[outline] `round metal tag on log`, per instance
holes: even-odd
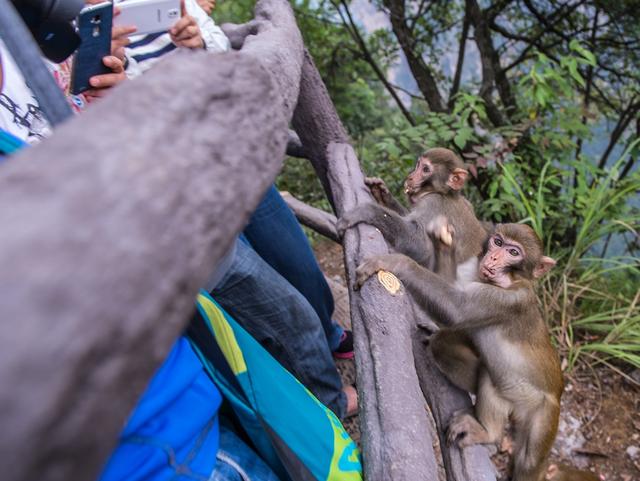
[[[379,281],[388,292],[394,295],[400,290],[401,284],[397,277],[393,273],[386,271],[380,270],[382,271],[378,271],[377,276]]]

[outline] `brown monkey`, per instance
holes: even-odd
[[[336,225],[340,236],[348,228],[360,223],[366,223],[377,227],[394,250],[410,257],[423,266],[434,270],[434,253],[433,244],[428,234],[428,224],[438,216],[444,216],[449,219],[457,239],[456,262],[458,266],[471,259],[468,270],[473,273],[462,277],[472,277],[475,273],[476,258],[480,253],[487,234],[481,223],[476,218],[471,204],[460,194],[468,175],[463,162],[450,150],[442,148],[435,148],[426,151],[418,160],[414,169],[405,179],[405,191],[413,208],[408,212],[393,197],[380,179],[368,179],[367,182],[375,199],[385,205],[380,205],[372,203],[359,206],[343,215]]]
[[[430,345],[438,367],[454,384],[476,395],[475,416],[468,413],[458,413],[453,416],[447,431],[447,440],[462,447],[480,443],[496,443],[500,441],[506,421],[511,416],[515,430],[513,481],[542,481],[545,475],[547,458],[557,431],[563,381],[558,356],[550,341],[548,330],[540,313],[534,289],[534,280],[541,276],[556,263],[552,259],[543,255],[541,241],[530,227],[517,224],[496,225],[487,241],[479,264],[477,280],[458,288],[403,254],[387,254],[365,261],[357,270],[356,289],[370,276],[381,269],[391,271],[399,278],[418,304],[446,327],[431,337]],[[455,238],[451,248],[441,243],[436,246],[442,256],[449,256],[451,263],[456,245]]]
[[[604,480],[604,477],[599,477],[590,471],[578,470],[567,465],[554,463],[549,465],[544,479],[548,481],[600,481]]]

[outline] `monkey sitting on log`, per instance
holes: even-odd
[[[555,264],[554,260],[543,255],[541,241],[530,227],[518,224],[502,224],[495,227],[485,244],[483,255],[479,263],[477,280],[457,287],[403,254],[388,254],[371,258],[358,267],[355,288],[359,288],[369,276],[380,270],[390,271],[400,279],[417,304],[433,316],[437,322],[447,326],[434,334],[429,341],[437,366],[452,383],[476,395],[475,416],[467,412],[457,413],[452,417],[447,430],[447,440],[462,447],[477,444],[499,443],[507,420],[511,417],[514,427],[513,481],[542,481],[545,476],[548,455],[557,433],[563,381],[558,355],[552,345],[534,290],[534,282]],[[440,256],[453,265],[457,238],[454,232],[454,242],[450,247],[433,239]]]
[[[457,266],[471,260],[469,269],[465,269],[464,278],[475,276],[476,257],[480,254],[487,232],[477,219],[470,203],[461,195],[468,173],[463,162],[450,150],[442,148],[432,148],[420,156],[414,169],[405,179],[405,191],[413,208],[408,213],[401,204],[393,198],[382,181],[369,179],[368,184],[375,198],[384,205],[372,203],[361,205],[343,215],[336,225],[339,235],[343,235],[346,229],[360,223],[367,223],[379,229],[387,242],[398,252],[407,255],[423,266],[435,270],[433,245],[429,236],[428,225],[438,216],[445,216],[451,224],[457,238],[456,259]]]

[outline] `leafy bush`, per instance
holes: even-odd
[[[543,311],[550,325],[554,326],[558,345],[565,354],[570,368],[583,356],[586,361],[602,362],[614,367],[611,362],[616,359],[640,368],[640,265],[637,258],[627,255],[604,257],[597,255],[603,252],[602,244],[615,236],[630,234],[636,239],[640,216],[637,208],[631,205],[632,198],[640,189],[640,172],[636,172],[624,179],[619,178],[620,167],[629,151],[639,144],[638,139],[613,166],[605,171],[595,169],[577,168],[576,188],[560,189],[560,197],[566,202],[575,201],[574,217],[570,223],[577,229],[573,245],[552,249],[558,265],[540,286]],[[523,222],[530,223],[540,237],[547,240],[553,237],[549,231],[562,223],[562,214],[548,209],[549,185],[555,186],[555,180],[563,176],[562,166],[556,166],[549,162],[543,168],[535,195],[529,196],[522,190],[513,165],[503,165],[505,196],[510,196],[512,204],[524,217]]]
[[[504,104],[504,96],[493,95],[493,108],[502,109],[507,121],[501,124],[490,118],[476,78],[462,83],[448,103],[454,105],[446,112],[430,112],[424,99],[414,98],[410,104],[415,126],[390,102],[345,25],[341,25],[334,2],[297,0],[293,4],[301,30],[340,115],[350,133],[365,173],[383,178],[399,199],[403,180],[421,152],[431,147],[448,147],[460,153],[474,175],[466,192],[480,218],[497,222],[528,222],[544,240],[546,252],[559,263],[540,285],[542,307],[569,368],[581,361],[606,363],[617,369],[621,362],[640,367],[640,275],[637,257],[638,243],[640,174],[632,168],[640,150],[636,132],[619,136],[616,143],[626,150],[613,165],[584,148],[607,120],[618,120],[625,99],[639,98],[639,85],[623,76],[593,77],[611,57],[596,56],[576,40],[547,45],[543,54],[532,44],[525,49],[522,63],[508,73],[516,103]],[[416,45],[441,83],[448,80],[431,60],[440,58],[445,44],[434,41],[440,23],[449,25],[451,20],[465,11],[463,3],[445,3],[418,19],[416,25],[426,33]],[[328,203],[309,161],[288,158],[277,185],[316,207],[328,209]],[[390,31],[381,29],[366,37],[368,49],[384,72],[400,51]],[[216,19],[242,21],[250,18],[250,0],[221,1]],[[598,99],[615,97],[615,103],[589,102],[589,89],[599,89]],[[621,58],[618,67],[633,66],[632,62]],[[521,15],[518,9],[504,15]]]

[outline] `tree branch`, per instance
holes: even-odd
[[[422,0],[415,14],[410,17],[410,24],[409,29],[414,32],[417,21],[429,11],[435,2],[431,2],[423,12],[424,4],[429,0]]]
[[[631,122],[631,121],[635,119],[637,114],[640,110],[640,101],[634,103],[635,97],[623,111],[619,118],[617,123],[612,132],[610,138],[608,145],[600,159],[598,164],[598,168],[603,169],[613,149]]]
[[[300,223],[310,228],[314,231],[340,244],[341,240],[336,229],[336,224],[337,220],[335,215],[309,205],[299,200],[288,192],[281,192],[282,197],[293,212]]]
[[[363,55],[365,60],[371,67],[378,78],[392,97],[400,109],[403,115],[412,126],[416,126],[416,121],[400,99],[396,92],[387,79],[385,74],[374,59],[361,35],[357,26],[354,21],[346,1],[340,0],[340,1],[346,12],[348,21],[343,15],[339,5],[332,0],[332,4],[337,11],[341,18],[345,27],[352,37],[360,49]]]
[[[448,106],[451,109],[454,103],[454,98],[459,90],[461,80],[464,61],[466,45],[470,24],[469,12],[467,7],[465,7],[465,14],[460,38],[456,68],[452,85],[449,95]]]
[[[406,24],[404,0],[383,0],[383,4],[389,9],[389,17],[392,25],[392,29],[404,53],[411,71],[419,88],[428,104],[430,109],[435,112],[446,112],[447,109],[440,93],[434,76],[431,70],[424,61],[422,57],[415,49],[416,44],[414,35]]]
[[[622,180],[628,175],[635,163],[638,159],[638,154],[634,157],[631,153],[625,165],[620,174],[619,180]],[[636,134],[634,140],[640,138],[640,119],[636,119]]]
[[[586,126],[587,122],[587,112],[590,105],[591,97],[591,93],[594,77],[594,67],[590,64],[587,69],[587,72],[585,80],[586,85],[585,89],[583,105],[583,114],[581,120],[582,125]],[[594,16],[591,35],[590,44],[592,51],[596,48],[594,44],[597,30],[597,25],[599,13],[597,8]],[[576,160],[578,159],[582,149],[583,139],[579,138],[577,142],[575,156]],[[577,184],[577,170],[574,174],[574,188]]]
[[[493,101],[492,94],[494,85],[498,87],[498,91],[508,116],[513,114],[517,108],[515,99],[512,95],[509,83],[504,72],[500,66],[499,59],[493,45],[490,31],[486,20],[476,0],[466,0],[466,7],[471,23],[474,27],[474,37],[480,53],[482,69],[482,83],[480,89],[480,95],[484,100],[489,118],[494,125],[499,126],[503,125],[507,122],[505,117]]]

